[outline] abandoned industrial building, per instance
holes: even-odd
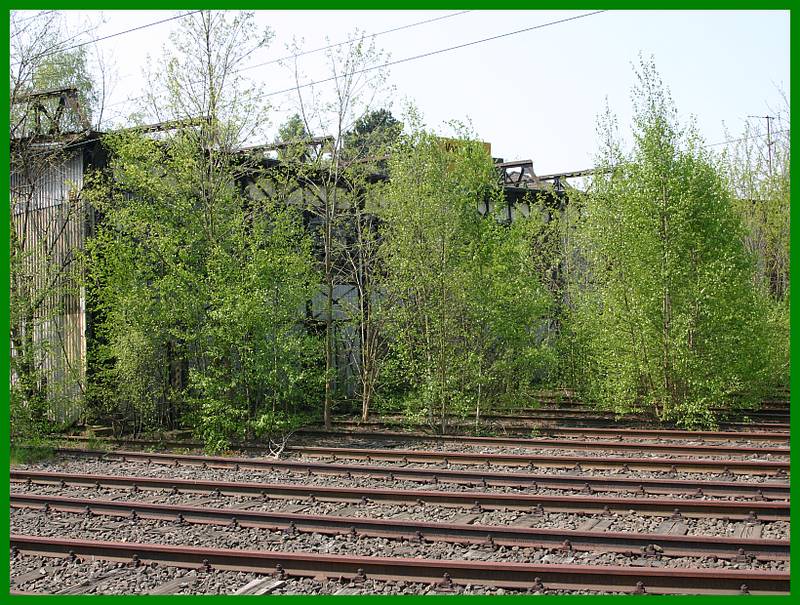
[[[31,124],[22,137],[12,141],[11,195],[13,202],[13,233],[23,268],[17,275],[21,285],[37,303],[23,329],[33,331],[32,340],[47,343],[38,353],[34,363],[39,364],[48,395],[57,403],[49,408],[55,422],[68,423],[80,417],[81,409],[77,402],[84,388],[87,375],[87,342],[93,334],[92,305],[84,284],[57,289],[58,294],[39,301],[36,292],[50,292],[57,281],[69,282],[72,272],[82,270],[82,253],[100,218],[94,208],[83,200],[82,192],[87,174],[106,169],[109,158],[103,143],[105,133],[91,130],[79,104],[77,88],[33,92],[19,99],[19,103],[30,105],[27,117]],[[495,157],[498,175],[505,192],[504,209],[488,208],[486,203],[479,204],[475,211],[485,216],[489,213],[509,223],[518,215],[529,216],[533,201],[543,201],[555,211],[563,208],[566,179],[588,175],[592,171],[584,171],[536,176],[531,160],[506,162]],[[288,144],[277,143],[244,148],[236,153],[248,159],[248,170],[241,175],[239,185],[251,195],[270,195],[262,177],[283,168],[275,153]],[[351,362],[359,347],[358,334],[351,328],[341,327],[337,333],[336,346],[337,384],[342,393],[352,395],[355,389]],[[342,321],[345,315],[341,302],[357,296],[358,289],[346,282],[335,285],[334,321]],[[320,321],[325,313],[321,298],[317,296],[308,302],[305,321],[308,326]],[[180,122],[168,122],[133,129],[142,133],[161,133],[192,125]],[[323,153],[329,138],[301,141],[314,154]],[[319,226],[320,218],[305,212],[304,223],[312,231]],[[28,338],[30,334],[17,334],[16,339]],[[15,338],[12,334],[12,356],[15,352]],[[372,178],[385,179],[384,174],[375,174]]]

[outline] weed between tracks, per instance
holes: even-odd
[[[54,459],[56,455],[54,447],[49,444],[32,443],[28,444],[11,444],[10,451],[10,465],[22,465],[35,463]]]

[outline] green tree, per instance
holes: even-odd
[[[92,199],[105,218],[92,245],[93,289],[98,309],[105,319],[100,330],[98,359],[105,368],[98,377],[95,402],[112,401],[115,409],[126,410],[140,429],[173,427],[182,421],[195,430],[212,452],[226,449],[232,440],[260,436],[281,442],[313,388],[316,341],[302,329],[303,312],[314,282],[309,241],[303,230],[300,211],[282,199],[247,193],[260,190],[260,160],[237,152],[242,136],[258,128],[262,113],[253,90],[238,86],[233,76],[239,63],[269,38],[254,31],[251,14],[228,15],[205,12],[188,21],[173,42],[177,53],[168,57],[162,92],[171,118],[204,117],[155,140],[132,130],[106,138],[112,160],[108,175],[93,191]]]
[[[510,226],[500,224],[496,217],[506,205],[492,160],[481,145],[460,128],[457,142],[443,140],[424,130],[412,116],[413,131],[400,139],[389,160],[390,177],[381,206],[384,263],[387,295],[396,299],[389,328],[389,340],[400,383],[408,384],[407,400],[409,413],[447,430],[448,416],[455,414],[462,417],[474,411],[477,424],[484,408],[501,399],[520,397],[542,365],[544,318],[551,301],[530,261],[539,219],[533,215]]]
[[[778,386],[789,386],[790,299],[790,180],[788,108],[784,111],[779,111],[772,121],[770,135],[750,122],[726,155],[726,168],[737,208],[745,225],[744,240],[745,246],[755,257],[757,270],[753,276],[756,286],[768,292],[770,300],[770,322],[777,331],[774,350],[775,379]]]
[[[309,93],[301,82],[296,61],[294,67],[297,89],[298,114],[302,119],[306,132],[318,141],[318,152],[303,155],[290,166],[302,194],[319,258],[320,289],[312,304],[315,316],[324,330],[325,380],[323,415],[325,426],[330,429],[335,401],[347,393],[345,382],[348,360],[336,355],[343,347],[343,330],[349,330],[353,321],[360,323],[370,320],[368,315],[352,316],[370,307],[362,300],[345,310],[339,299],[339,291],[350,287],[354,268],[370,266],[363,256],[375,248],[370,245],[358,245],[354,251],[346,234],[354,220],[359,234],[367,238],[369,231],[363,222],[369,220],[364,212],[365,192],[370,170],[360,157],[348,156],[346,152],[347,134],[359,120],[370,112],[370,103],[382,91],[386,75],[385,70],[369,67],[383,62],[383,53],[375,47],[374,39],[368,41],[363,34],[355,32],[346,45],[333,45],[327,56],[333,91],[329,98],[316,96],[312,88]],[[371,391],[371,385],[364,390],[366,368],[362,365],[358,375],[362,385],[362,401]],[[362,273],[357,296],[366,295],[365,285],[368,279]],[[362,334],[375,334],[372,330],[359,329]],[[359,346],[364,350],[374,350],[372,346]]]
[[[357,161],[371,160],[375,166],[385,166],[385,162],[380,160],[397,140],[403,129],[403,123],[396,119],[389,110],[383,108],[367,112],[356,121],[351,130],[345,135],[344,152],[345,157]]]
[[[278,158],[285,162],[304,162],[310,160],[309,147],[310,136],[307,131],[304,122],[296,112],[280,126],[278,132],[278,136],[275,142],[281,146],[278,150]]]
[[[754,261],[743,245],[743,226],[719,166],[692,129],[680,126],[675,108],[651,63],[642,62],[634,95],[633,150],[625,155],[616,141],[613,120],[606,120],[603,131],[605,149],[600,159],[601,172],[597,174],[580,210],[579,246],[585,256],[585,289],[579,292],[574,327],[584,348],[590,394],[618,412],[642,409],[655,412],[660,418],[691,426],[716,422],[711,407],[731,407],[755,403],[770,379],[767,351],[772,347],[764,296],[753,285]]]

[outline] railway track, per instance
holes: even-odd
[[[569,406],[548,406],[536,409],[522,409],[491,413],[482,415],[482,418],[490,422],[498,422],[533,419],[543,419],[555,416],[568,419],[587,418],[598,418],[618,420],[628,420],[641,422],[658,423],[658,419],[652,416],[639,414],[621,415],[608,411],[594,409],[577,404]],[[731,422],[735,423],[747,421],[759,424],[788,423],[789,419],[789,412],[788,408],[784,410],[750,410],[739,413],[730,413],[725,410],[716,410],[721,423]]]
[[[24,553],[97,558],[125,561],[135,564],[153,562],[175,566],[227,569],[317,577],[333,577],[348,576],[355,582],[363,582],[366,578],[440,583],[445,590],[453,584],[475,584],[524,589],[577,588],[645,593],[728,593],[781,594],[789,591],[789,573],[760,570],[682,569],[585,565],[547,565],[520,563],[414,559],[382,557],[351,557],[298,553],[205,548],[137,543],[124,543],[87,540],[58,539],[12,534],[10,540],[13,557]]]
[[[790,434],[786,431],[693,431],[662,429],[608,428],[574,427],[552,426],[550,427],[539,427],[538,432],[546,436],[577,436],[584,437],[627,438],[674,439],[682,440],[701,439],[705,441],[747,441],[788,442]]]
[[[494,472],[490,474],[484,471],[419,468],[408,467],[388,468],[383,466],[283,460],[131,452],[107,452],[63,449],[60,453],[74,454],[112,461],[138,460],[142,462],[167,466],[186,465],[224,469],[280,470],[301,473],[334,476],[362,476],[390,480],[400,479],[429,483],[447,482],[470,486],[523,486],[529,489],[578,489],[584,491],[616,491],[640,495],[655,494],[681,494],[747,498],[785,500],[789,498],[789,484],[785,482],[771,482],[749,483],[729,481],[637,478],[621,478],[605,476]]]
[[[741,445],[731,446],[632,442],[619,440],[595,441],[588,440],[479,437],[451,436],[434,436],[418,433],[392,432],[357,432],[329,431],[322,429],[305,429],[297,433],[304,436],[320,437],[373,439],[377,440],[411,442],[417,441],[434,442],[438,444],[473,445],[492,447],[506,447],[588,451],[600,450],[635,451],[676,455],[693,455],[735,456],[760,455],[789,456],[789,446],[775,446],[770,448]],[[144,447],[160,446],[174,449],[185,448],[202,449],[203,444],[198,442],[108,438],[94,438],[79,436],[71,436],[63,438],[69,441],[81,443],[101,442],[113,445],[122,445]],[[242,444],[235,447],[245,450],[264,450],[256,444]]]
[[[751,556],[763,560],[786,561],[789,557],[789,541],[779,540],[661,534],[640,534],[625,532],[598,532],[513,526],[482,525],[352,517],[257,511],[139,502],[24,494],[11,492],[10,508],[28,508],[89,515],[99,514],[128,518],[135,512],[138,518],[165,520],[204,524],[229,525],[269,529],[273,531],[360,535],[421,541],[465,542],[491,546],[512,546],[636,554],[641,551],[646,556],[694,557],[707,556],[747,561]]]
[[[423,505],[427,503],[451,506],[534,511],[538,513],[553,512],[593,513],[634,511],[647,515],[680,517],[726,517],[733,520],[789,521],[789,501],[778,502],[680,499],[672,498],[626,498],[570,495],[566,496],[541,495],[533,493],[495,493],[479,491],[405,490],[266,483],[206,481],[171,478],[140,477],[11,470],[11,481],[41,484],[125,487],[132,489],[155,489],[207,493],[242,494],[313,501],[371,501]]]
[[[13,528],[37,534],[42,524],[61,523],[67,535],[75,519],[84,529],[73,538],[11,535],[12,557],[24,553],[84,557],[181,567],[244,571],[290,577],[370,579],[435,585],[435,592],[451,592],[460,584],[512,589],[714,594],[733,593],[781,594],[789,591],[789,541],[760,536],[785,536],[789,515],[789,435],[778,430],[762,432],[690,432],[669,430],[557,427],[540,431],[579,439],[430,436],[363,432],[353,434],[306,428],[303,437],[357,438],[378,441],[382,448],[291,445],[284,450],[289,460],[62,448],[57,453],[114,462],[114,474],[86,474],[11,469],[11,508],[40,511],[12,517]],[[196,445],[182,441],[101,439],[108,444],[184,448]],[[236,531],[240,526],[284,533],[271,547],[293,552],[261,551],[263,533]],[[153,529],[166,531],[177,545],[130,543]],[[319,554],[318,540],[358,545],[335,555]],[[492,448],[488,451],[421,451],[411,448],[465,445]],[[291,473],[290,484],[272,474],[263,482],[253,481],[248,469]],[[100,517],[117,518],[107,538],[126,542],[83,540],[110,523]],[[760,442],[761,447],[744,443],[663,443],[656,439],[692,439]],[[329,477],[365,477],[367,487],[338,487]],[[208,480],[197,480],[184,467],[215,469]],[[547,553],[542,563],[515,563],[504,560],[539,561],[525,552]],[[397,480],[425,483],[420,489],[398,488]],[[775,480],[746,481],[733,475],[773,476]],[[93,490],[66,490],[72,486],[113,489],[107,496]],[[593,475],[583,470],[621,471],[621,476]],[[137,464],[148,465],[147,476],[134,476]],[[237,471],[234,480],[219,471],[223,468]],[[613,565],[574,565],[596,560]],[[173,522],[185,527],[174,537]],[[690,558],[689,567],[671,558]],[[709,559],[728,559],[715,565],[704,562]],[[483,555],[474,561],[471,548]],[[532,549],[513,554],[506,549]],[[608,455],[609,449],[629,455]],[[134,530],[135,519],[146,521]],[[155,494],[128,495],[142,490]],[[393,557],[372,555],[389,551]],[[47,511],[65,514],[47,517]]]
[[[647,458],[566,455],[557,456],[532,454],[505,454],[465,452],[425,451],[416,450],[288,446],[285,451],[309,457],[362,460],[380,460],[407,463],[411,462],[434,463],[478,464],[520,466],[534,465],[549,468],[566,468],[577,465],[581,467],[603,469],[626,467],[638,470],[691,472],[756,474],[769,475],[789,473],[789,461],[762,461],[727,459],[723,460],[682,458]]]
[[[655,458],[613,457],[600,456],[517,454],[492,454],[440,451],[420,451],[416,450],[289,446],[284,451],[307,457],[331,460],[355,460],[397,462],[404,464],[414,463],[443,464],[446,468],[450,463],[466,465],[505,466],[553,468],[621,469],[666,472],[695,472],[776,476],[784,478],[789,474],[790,461],[739,460],[735,459]],[[104,452],[100,450],[86,450],[71,448],[58,448],[59,453],[81,456],[97,457],[103,455],[124,457],[128,459],[153,459],[164,455],[179,459],[175,454],[156,455],[145,452],[126,451]],[[197,461],[206,457],[196,456]]]
[[[539,414],[545,413],[550,414],[582,415],[602,417],[616,417],[615,413],[607,411],[594,409],[585,404],[577,403],[543,403],[537,408],[521,408],[498,410],[484,417],[491,420],[499,420],[513,418],[534,418]],[[732,412],[721,408],[712,408],[711,411],[716,414],[718,418],[734,421],[745,418],[751,421],[782,422],[789,422],[790,412],[788,403],[784,407],[752,408],[743,408]],[[658,421],[653,417],[642,415],[634,415],[629,417],[642,420]]]
[[[572,439],[508,438],[493,437],[433,436],[417,433],[393,432],[347,432],[327,431],[323,429],[303,429],[299,434],[317,437],[321,436],[338,437],[357,437],[361,439],[377,439],[389,441],[422,441],[440,444],[473,445],[491,447],[505,447],[588,451],[599,450],[632,451],[678,455],[689,455],[693,454],[727,456],[764,455],[789,456],[790,451],[788,446],[776,446],[768,448],[739,445],[733,446],[635,442],[618,440],[592,441]]]
[[[610,428],[652,429],[653,425],[664,428],[654,430],[681,430],[672,425],[666,425],[652,418],[625,416],[618,418],[612,415],[592,415],[584,413],[554,413],[548,410],[541,410],[534,414],[523,416],[500,415],[496,416],[483,416],[483,425],[495,430],[508,432],[542,430],[549,427]],[[718,429],[722,431],[756,432],[765,431],[779,431],[788,433],[790,428],[789,417],[772,419],[768,421],[721,421]],[[386,416],[381,421],[344,418],[333,419],[333,428],[350,428],[359,427],[374,430],[384,428],[396,428],[406,426],[408,422],[401,416]],[[468,419],[454,418],[447,424],[448,428],[469,431],[474,429],[475,423]]]

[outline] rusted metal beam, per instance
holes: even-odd
[[[204,116],[169,120],[151,124],[120,129],[114,132],[134,132],[141,133],[160,132],[198,126],[202,126],[208,124],[208,118]]]

